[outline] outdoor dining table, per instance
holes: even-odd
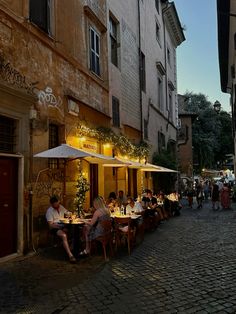
[[[63,219],[60,221],[69,231],[71,235],[72,239],[72,247],[73,253],[76,257],[78,255],[80,250],[81,250],[81,233],[85,223],[84,219],[77,218],[75,219]]]

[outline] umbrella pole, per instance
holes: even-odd
[[[64,160],[63,175],[63,195],[62,197],[63,205],[65,205],[66,191],[66,170],[67,162],[65,158]]]

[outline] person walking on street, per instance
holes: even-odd
[[[221,188],[220,196],[222,209],[229,209],[230,207],[230,190],[227,183],[224,183],[222,190]]]
[[[203,188],[201,183],[200,181],[197,185],[196,190],[196,195],[197,205],[198,203],[197,209],[203,208],[202,207],[202,203],[204,196],[203,192]]]
[[[217,210],[215,209],[219,210],[219,187],[217,183],[215,181],[212,186],[212,198],[211,196],[212,204],[212,209],[215,210]],[[216,207],[217,205],[217,209]]]

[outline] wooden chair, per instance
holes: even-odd
[[[107,255],[106,248],[109,243],[110,251],[111,255],[113,255],[112,240],[113,242],[112,224],[112,220],[104,220],[100,222],[104,231],[104,233],[103,235],[96,238],[94,240],[99,242],[102,244],[104,256],[104,259],[107,260]]]
[[[131,252],[131,247],[134,241],[134,231],[131,225],[131,217],[116,217],[114,218],[115,226],[115,235],[116,249],[121,244],[121,240],[123,237],[127,243],[129,256]]]

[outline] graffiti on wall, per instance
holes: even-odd
[[[39,198],[45,196],[49,196],[56,195],[61,198],[62,196],[62,183],[64,180],[63,171],[59,169],[54,170],[50,169],[44,169],[46,170],[40,172],[37,177],[34,187],[34,194]]]
[[[53,92],[53,90],[52,88],[47,86],[45,89],[46,90],[39,90],[37,91],[38,103],[40,111],[43,113],[47,114],[48,108],[52,107],[55,108],[63,115],[63,104],[62,100],[60,96],[57,97]]]
[[[34,96],[35,94],[36,86],[39,82],[31,82],[27,81],[26,77],[23,75],[18,71],[12,67],[10,63],[5,60],[3,54],[0,54],[0,76],[3,81],[5,81],[11,85],[15,86],[18,88],[26,90],[27,93]]]

